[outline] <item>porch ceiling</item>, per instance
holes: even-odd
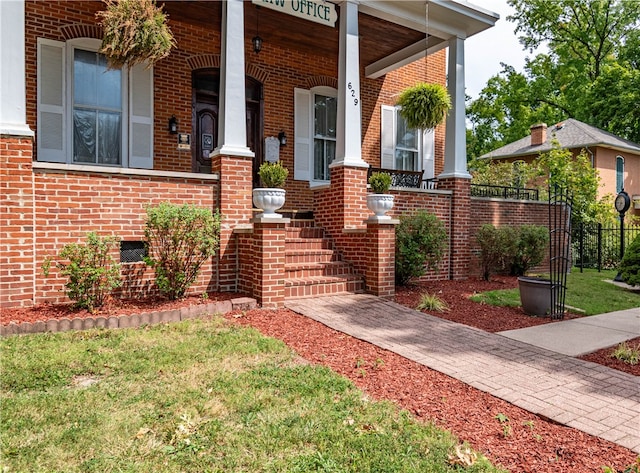
[[[493,26],[498,19],[498,15],[461,0],[429,0],[427,26],[425,0],[360,0],[359,7],[360,59],[366,68],[366,76],[377,77],[395,68],[424,56],[427,50],[431,53],[447,46],[447,41],[453,37],[467,38]],[[331,28],[265,8],[258,8],[249,1],[245,1],[245,38],[248,43],[257,31],[263,39],[265,47],[276,45],[280,48],[330,56],[338,54],[339,27]],[[168,0],[164,4],[170,20],[190,23],[206,27],[219,27],[221,19],[221,1],[190,1]],[[429,41],[424,40],[429,33]]]

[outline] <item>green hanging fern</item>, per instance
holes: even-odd
[[[106,55],[110,67],[119,69],[126,65],[130,67],[140,63],[147,63],[149,67],[161,59],[169,55],[172,48],[176,44],[172,33],[167,25],[167,17],[160,7],[156,6],[155,0],[105,0],[108,9],[96,13],[96,17],[103,30],[102,46],[100,52]]]
[[[412,87],[405,89],[401,94],[397,103],[401,107],[400,114],[407,122],[409,128],[426,129],[432,129],[443,122],[447,113],[451,107],[451,99],[445,87],[439,84],[420,83]]]

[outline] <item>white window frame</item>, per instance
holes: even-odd
[[[616,188],[616,193],[619,193],[624,188],[625,172],[625,160],[623,156],[617,154],[615,164]],[[621,171],[618,171],[618,163],[622,162]]]
[[[38,118],[37,139],[37,161],[107,167],[153,169],[153,109],[153,68],[148,68],[144,65],[136,65],[130,70],[123,66],[122,73],[121,101],[122,105],[121,163],[117,165],[98,163],[73,162],[73,69],[75,49],[98,52],[102,41],[92,38],[77,38],[62,42],[38,37],[37,82],[37,114]],[[62,117],[60,120],[44,120],[43,115]],[[48,48],[48,53],[43,53],[43,48]],[[53,83],[53,87],[45,88]]]
[[[397,142],[397,129],[399,120],[402,119],[399,114],[400,107],[394,106],[382,105],[381,108],[381,164],[380,168],[396,170],[396,152],[398,149],[403,150],[408,149],[399,146]],[[434,143],[435,131],[432,129],[418,132],[418,146],[417,150],[418,154],[417,164],[418,168],[413,171],[423,171],[423,179],[432,179],[435,177],[434,156]]]
[[[66,139],[69,144],[68,163],[73,164],[112,167],[128,167],[128,155],[127,151],[129,115],[128,106],[128,68],[124,66],[121,70],[121,102],[122,106],[121,111],[122,116],[121,125],[121,139],[120,148],[121,164],[109,164],[93,162],[79,162],[73,161],[74,156],[73,145],[74,141],[73,136],[73,114],[75,90],[74,89],[74,55],[76,49],[92,52],[98,52],[101,46],[101,40],[90,38],[80,38],[66,41],[66,61],[67,67],[65,68],[67,89],[66,98],[66,108],[67,112],[65,117],[67,134]]]
[[[310,89],[302,89],[296,88],[294,92],[295,141],[294,148],[295,161],[294,168],[294,179],[310,182],[310,187],[325,185],[331,180],[319,180],[314,178],[314,144],[315,136],[314,129],[315,115],[314,117],[315,96],[318,95],[337,98],[338,93],[337,89],[325,86],[318,86]]]

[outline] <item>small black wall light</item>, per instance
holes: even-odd
[[[287,137],[284,131],[281,131],[278,135],[278,139],[280,143],[281,146],[286,146],[287,142]]]
[[[178,122],[175,116],[173,115],[172,115],[168,122],[168,131],[172,134],[177,134],[178,132]]]
[[[262,48],[263,40],[260,36],[256,36],[252,38],[253,48],[255,53],[259,53],[260,52]]]

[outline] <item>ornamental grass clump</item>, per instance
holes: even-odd
[[[407,121],[407,127],[425,130],[432,129],[443,122],[447,113],[451,107],[451,99],[445,87],[439,84],[420,83],[412,87],[405,89],[401,94],[396,105],[401,106],[399,114]]]
[[[171,50],[176,44],[172,33],[167,24],[167,15],[156,5],[155,0],[106,0],[106,10],[97,12],[96,18],[103,29],[103,37],[100,52],[106,55],[110,68],[119,69],[125,66],[131,67],[137,64],[145,63],[150,67],[161,59],[169,55]]]
[[[154,268],[157,286],[162,294],[172,300],[183,298],[187,290],[195,281],[203,264],[214,255],[218,248],[220,231],[220,217],[218,213],[212,214],[210,210],[187,204],[179,205],[164,202],[155,207],[148,207],[145,234],[147,250],[146,263]]]

